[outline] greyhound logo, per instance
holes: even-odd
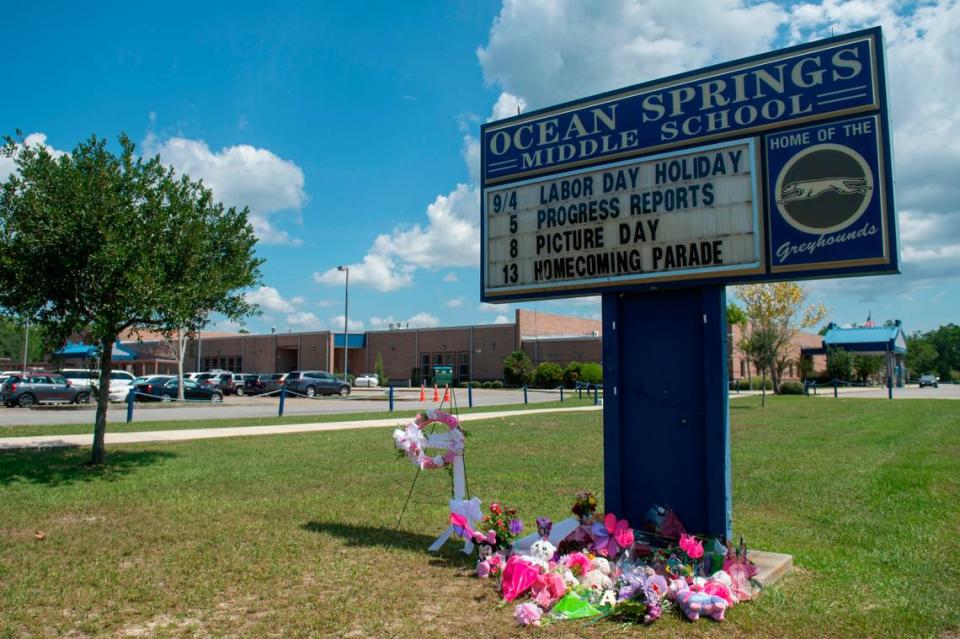
[[[866,209],[872,199],[874,184],[873,173],[868,163],[852,148],[836,144],[820,144],[802,150],[785,164],[778,177],[775,190],[777,208],[785,220],[793,227],[805,232],[820,235],[840,230],[854,223]]]
[[[828,192],[832,192],[840,194],[864,194],[871,189],[865,178],[827,178],[792,182],[784,185],[780,194],[781,198],[777,203],[782,205],[795,200],[810,199],[816,198]]]

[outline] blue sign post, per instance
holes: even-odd
[[[692,531],[728,538],[732,535],[727,371],[726,284],[899,272],[899,261],[881,31],[877,28],[702,69],[487,124],[482,127],[481,266],[482,300],[496,302],[601,294],[603,307],[605,508],[638,524],[652,505],[670,505]]]

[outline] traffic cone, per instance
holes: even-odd
[[[448,403],[450,402],[450,393],[449,386],[445,384],[445,391],[444,395],[443,402]]]
[[[419,399],[421,402],[426,400],[425,383],[421,383],[420,397]]]
[[[436,384],[434,385],[433,402],[438,402],[440,401],[440,397],[437,385]]]

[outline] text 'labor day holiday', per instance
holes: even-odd
[[[488,287],[500,287],[604,277],[633,276],[659,272],[756,263],[757,244],[754,238],[756,219],[751,143],[743,142],[719,146],[710,150],[656,158],[505,189],[489,191],[485,208],[489,223]]]

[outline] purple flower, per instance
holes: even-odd
[[[510,520],[509,525],[509,530],[511,534],[516,535],[522,531],[523,527],[522,520],[515,518]]]
[[[547,517],[541,517],[536,518],[536,524],[538,532],[541,538],[546,539],[548,538],[552,529],[552,521]]]

